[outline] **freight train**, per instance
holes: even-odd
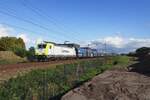
[[[41,61],[46,60],[44,61],[51,59],[59,59],[74,58],[83,58],[92,57],[96,57],[100,56],[100,52],[99,54],[98,51],[96,49],[92,49],[88,47],[80,47],[80,45],[72,43],[63,44],[59,44],[52,42],[42,41],[44,42],[38,43],[36,45],[35,50],[35,54],[38,61]]]

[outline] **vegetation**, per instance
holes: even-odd
[[[143,58],[148,56],[150,53],[150,47],[143,47],[136,49],[136,51],[135,52],[131,52],[127,55],[131,56],[135,56],[143,59]]]
[[[28,53],[27,51],[27,56],[28,60],[33,61],[35,60],[35,48],[34,47],[30,47]]]
[[[0,53],[0,64],[8,64],[21,62],[26,60],[24,59],[27,58],[29,60],[33,60],[34,58],[34,51],[35,53],[34,47],[30,47],[28,51],[26,49],[25,44],[23,40],[24,39],[13,37],[1,37],[0,40],[0,52],[6,52],[3,54],[4,53]],[[9,56],[12,55],[14,56]],[[2,56],[4,57],[1,57]],[[18,56],[20,57],[17,57]],[[9,57],[11,58],[8,58]]]
[[[24,75],[19,75],[18,77],[9,79],[9,80],[1,84],[0,91],[0,96],[1,100],[38,100],[59,99],[60,96],[76,86],[81,83],[88,80],[94,76],[108,69],[112,68],[112,67],[115,63],[113,62],[117,62],[116,65],[120,64],[120,65],[129,63],[128,62],[129,60],[129,58],[124,56],[122,57],[114,57],[103,59],[99,59],[91,61],[84,61],[72,64],[68,64],[56,66],[56,68],[54,69],[47,69],[41,70],[41,69],[30,71],[32,72],[27,73]]]
[[[118,63],[120,63],[118,64],[124,65],[128,64],[130,61],[129,57],[127,56],[115,56],[117,57],[113,57],[114,65],[116,61]]]
[[[23,58],[24,57],[26,57],[27,53],[26,49],[20,48],[15,48],[14,53],[19,56]]]
[[[142,58],[146,56],[150,53],[150,48],[148,47],[143,47],[141,48],[140,48],[136,50],[136,54],[138,57],[142,57]]]
[[[26,51],[25,44],[23,40],[24,39],[13,37],[1,37],[0,40],[0,51],[12,51],[13,52],[17,55],[21,57],[25,57],[26,55]]]
[[[13,37],[1,37],[0,40],[0,51],[15,51],[16,48],[20,48],[25,49],[25,44],[23,40],[24,39]]]
[[[14,63],[23,62],[27,59],[23,58],[22,58],[18,56],[11,51],[0,51],[0,64],[10,64]]]

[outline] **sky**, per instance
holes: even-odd
[[[41,40],[53,41],[59,43],[63,43],[64,41],[68,41],[78,43],[83,46],[89,45],[94,48],[103,48],[105,42],[108,47],[106,47],[112,51],[121,52],[126,52],[133,51],[137,48],[144,46],[150,47],[150,0],[0,0],[0,37],[7,36],[11,36],[22,37],[26,44],[27,48],[35,45],[36,40]]]

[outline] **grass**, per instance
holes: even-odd
[[[21,58],[23,59],[14,59],[12,60],[0,59],[0,65],[13,64],[22,63],[20,62],[25,62],[27,60],[25,59]]]
[[[0,96],[1,100],[37,100],[60,99],[61,95],[65,93],[79,84],[80,84],[90,79],[96,75],[105,71],[113,67],[115,62],[117,62],[116,65],[128,64],[129,58],[125,56],[121,56],[117,57],[110,57],[106,59],[102,60],[103,59],[99,59],[91,61],[83,61],[72,64],[57,65],[56,68],[52,69],[37,69],[30,72],[26,74],[22,75],[18,75],[18,77],[9,79],[9,80],[1,84],[0,89]]]
[[[122,65],[125,64],[129,63],[130,62],[130,58],[127,56],[116,56],[118,57],[113,57],[113,60],[118,62],[118,63]]]
[[[0,51],[0,65],[7,64],[16,64],[17,63],[26,61],[26,59],[24,58],[22,58],[14,54],[13,52],[9,51]]]

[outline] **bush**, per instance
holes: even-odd
[[[117,65],[118,63],[118,61],[114,61],[113,64],[113,65]]]
[[[35,48],[34,47],[30,47],[28,52],[27,53],[27,57],[29,61],[34,61],[35,59]]]
[[[24,57],[26,57],[27,53],[27,51],[25,49],[21,48],[16,48],[14,51],[15,54],[23,58]]]

